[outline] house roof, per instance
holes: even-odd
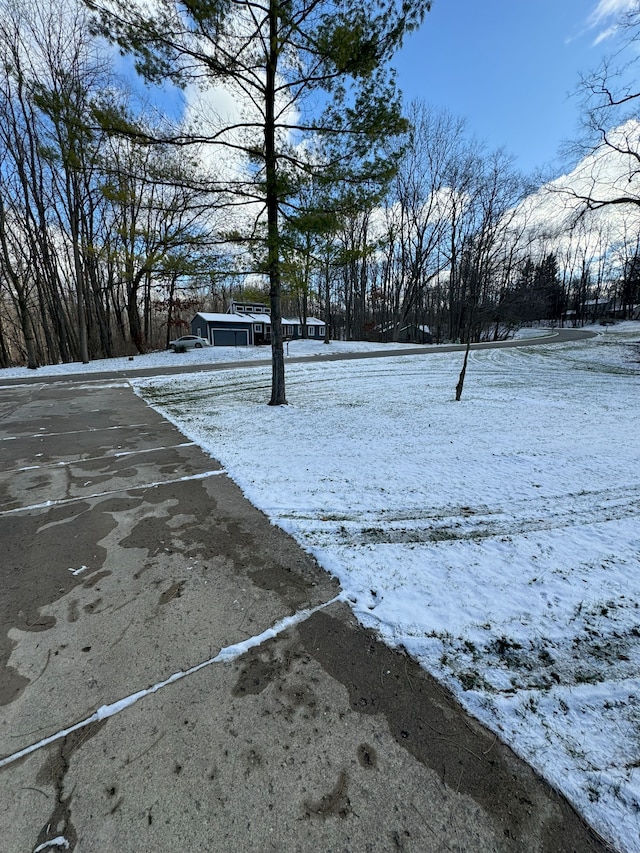
[[[240,323],[262,323],[270,325],[270,314],[266,312],[264,313],[251,313],[247,312],[237,313],[221,313],[199,312],[195,315],[209,322]],[[282,324],[287,325],[302,325],[302,320],[282,317]],[[316,318],[307,317],[307,325],[320,326],[324,326],[325,322]]]
[[[400,331],[412,328],[418,329],[426,334],[430,334],[430,326],[423,324],[417,324],[410,322],[400,327]],[[392,331],[396,329],[397,325],[396,323],[392,322],[376,326],[376,330],[384,332]]]
[[[234,314],[218,313],[198,312],[195,317],[200,317],[209,322],[240,323],[246,324],[247,322],[251,322],[251,318],[247,316],[243,316]]]
[[[405,330],[414,328],[426,334],[430,334],[430,327],[427,325],[421,324],[423,325],[410,323],[401,328],[401,331],[405,331]]]
[[[243,313],[234,316],[241,316],[249,319],[253,322],[269,324],[269,326],[271,321],[269,312],[255,314],[246,312],[241,312]],[[283,325],[303,325],[302,320],[301,319],[282,317],[281,321]],[[325,325],[324,321],[309,316],[306,321],[307,325],[323,326]]]
[[[302,319],[296,318],[290,318],[282,317],[282,323],[288,325],[303,325]],[[306,322],[307,326],[312,325],[325,325],[323,321],[319,320],[316,318],[308,317]]]
[[[242,316],[245,320],[249,320],[249,322],[270,324],[270,316],[268,312],[260,313],[255,313],[243,312],[234,316]]]

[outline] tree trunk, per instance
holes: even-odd
[[[79,193],[76,181],[72,181],[67,177],[67,194],[70,210],[70,222],[76,293],[79,349],[79,359],[85,364],[89,363],[87,320],[86,316],[84,271],[80,245],[80,226]]]
[[[38,365],[37,351],[34,330],[26,299],[21,293],[18,298],[20,322],[25,344],[27,357],[27,367],[30,369],[37,369]]]
[[[325,325],[324,344],[330,344],[330,324],[331,320],[330,297],[330,269],[328,261],[327,263],[325,273],[325,309],[324,313],[325,319]]]
[[[77,318],[78,324],[79,348],[79,356],[81,361],[85,364],[89,363],[88,346],[88,340],[84,293],[83,278],[80,271],[81,267],[81,263],[77,257],[78,249],[74,245],[74,261],[76,264],[76,276],[80,275],[81,277],[76,279]]]
[[[171,338],[171,328],[173,321],[173,315],[175,291],[178,274],[177,272],[172,272],[170,280],[168,298],[167,326],[166,333],[166,349],[169,349],[169,346]]]
[[[131,340],[139,354],[144,354],[146,350],[140,315],[137,303],[137,288],[129,292],[127,303],[127,313],[129,324],[129,331]]]
[[[101,348],[103,357],[111,358],[113,355],[113,348],[112,331],[109,324],[108,307],[105,303],[101,290],[97,266],[93,257],[90,257],[85,268],[90,284],[96,321],[98,326]]]
[[[143,304],[144,330],[144,340],[153,342],[152,317],[151,309],[152,301],[152,295],[151,291],[152,277],[150,272],[147,272],[144,280],[144,300]]]
[[[469,333],[463,363],[456,389],[456,395],[455,397],[456,401],[460,401],[462,394],[467,365],[471,342],[471,333],[469,330]]]
[[[276,79],[278,52],[277,30],[278,26],[278,0],[269,0],[269,54],[266,69],[265,98],[265,158],[267,225],[267,264],[270,287],[272,368],[272,390],[269,405],[286,405],[284,358],[281,306],[281,276],[279,242],[277,161],[275,141],[275,113]]]

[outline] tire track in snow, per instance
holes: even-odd
[[[640,487],[626,487],[544,497],[510,503],[508,511],[485,506],[473,507],[446,507],[359,514],[299,513],[277,514],[276,522],[297,522],[304,531],[305,541],[320,545],[329,540],[340,545],[437,543],[443,541],[515,536],[524,533],[599,523],[640,516]]]

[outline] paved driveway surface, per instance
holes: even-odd
[[[112,853],[171,851],[417,851],[602,851],[606,849],[564,801],[489,733],[466,716],[441,687],[404,655],[389,650],[356,624],[334,581],[247,501],[217,464],[136,396],[126,382],[85,381],[0,388],[0,849],[3,853],[54,850]]]

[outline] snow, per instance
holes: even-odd
[[[41,853],[41,851],[49,850],[53,848],[61,848],[66,850],[70,847],[68,840],[63,836],[58,836],[41,844],[34,849],[33,853]]]
[[[640,849],[640,429],[637,406],[640,389],[640,323],[623,323],[601,330],[598,338],[574,343],[471,352],[462,400],[456,404],[454,394],[462,359],[460,353],[287,365],[287,407],[267,407],[271,374],[268,367],[132,381],[138,392],[223,464],[248,497],[337,577],[356,616],[392,646],[403,647],[456,694],[463,704],[568,797],[598,831],[626,853]]]
[[[573,802],[589,822],[624,853],[640,850],[640,504],[640,428],[636,411],[640,382],[640,323],[623,323],[600,329],[596,340],[471,352],[461,403],[452,399],[463,356],[425,347],[425,355],[370,360],[287,364],[287,407],[268,407],[270,366],[129,380],[139,393],[223,464],[252,502],[288,531],[342,583],[341,599],[348,601],[357,617],[391,645],[404,648],[458,695],[458,699]],[[178,355],[168,352],[91,363],[1,370],[0,379],[93,372],[99,373],[269,358],[268,348],[210,348]],[[73,729],[122,709],[204,666],[236,656],[264,639],[261,635],[96,712]],[[385,345],[295,340],[290,345],[289,356],[385,349]],[[6,763],[68,734],[70,728],[5,759]],[[545,335],[545,330],[523,330],[520,336]]]
[[[62,376],[72,373],[92,374],[126,372],[137,370],[182,366],[216,364],[233,361],[258,360],[268,360],[271,356],[271,348],[266,346],[228,347],[212,347],[189,350],[185,353],[175,353],[169,350],[158,351],[136,356],[106,359],[98,359],[85,364],[78,362],[43,366],[33,370],[23,367],[0,369],[0,379],[32,379],[39,376]],[[300,340],[290,341],[286,348],[286,352],[290,357],[309,356],[320,354],[351,352],[367,352],[388,348],[389,344],[332,341],[327,345],[321,340]],[[393,349],[411,348],[416,345],[393,344]]]

